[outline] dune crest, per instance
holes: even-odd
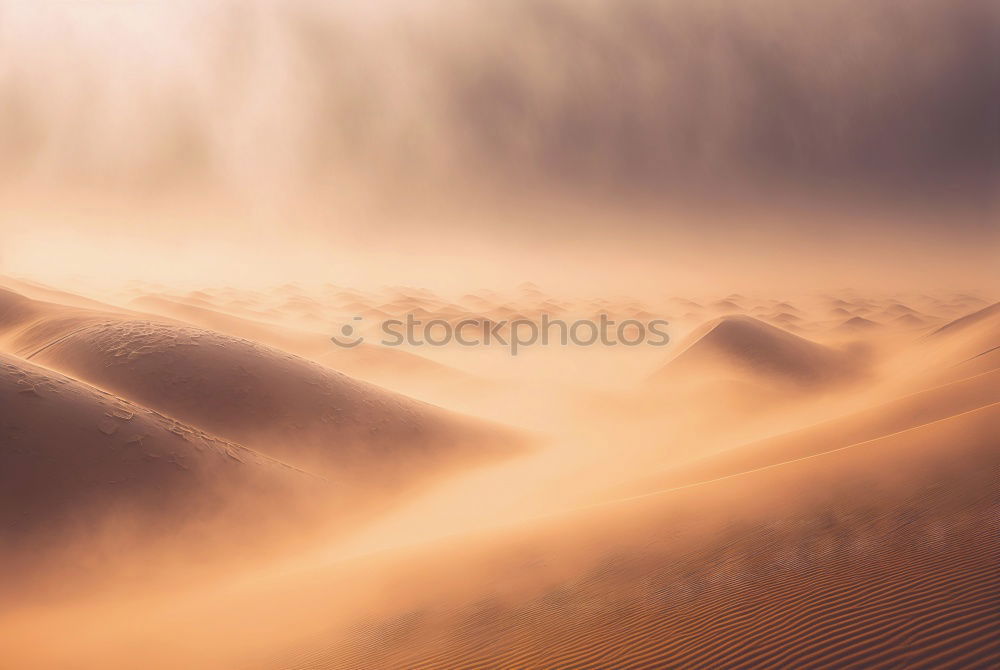
[[[301,358],[251,341],[201,329],[140,321],[98,322],[72,331],[36,351],[31,359],[76,377],[289,462],[329,476],[344,475],[350,469],[398,483],[452,464],[473,463],[512,453],[517,439],[512,434],[375,387]]]
[[[798,387],[817,387],[856,378],[860,368],[857,361],[845,353],[817,343],[749,316],[731,315],[707,322],[692,332],[680,346],[678,353],[652,377],[651,381],[664,383],[690,376],[711,375],[714,368],[720,374],[735,374],[748,376],[758,381]]]
[[[429,476],[518,453],[526,441],[511,430],[462,416],[368,384],[300,357],[254,341],[166,321],[153,321],[33,301],[13,293],[3,292],[5,310],[0,316],[0,339],[13,353],[135,402],[290,463],[327,476],[338,477],[350,486],[416,483]]]

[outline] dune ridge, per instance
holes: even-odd
[[[513,431],[447,411],[368,384],[286,352],[250,340],[165,321],[152,321],[39,303],[14,294],[4,294],[9,316],[3,319],[8,349],[40,364],[308,470],[342,479],[350,469],[362,476],[350,480],[401,484],[427,475],[510,455],[524,446],[525,440]]]
[[[569,542],[591,555],[592,567],[574,580],[543,581],[536,599],[510,601],[503,597],[505,578],[493,590],[433,608],[418,604],[398,619],[370,622],[348,632],[311,640],[294,655],[274,657],[273,662],[289,668],[406,667],[684,667],[836,664],[840,667],[893,667],[903,659],[914,667],[987,666],[1000,655],[1000,645],[995,636],[1000,620],[992,603],[1000,594],[998,530],[1000,518],[992,475],[999,464],[995,432],[1000,426],[1000,402],[874,440],[738,474],[752,488],[726,492],[731,480],[715,480],[581,510],[574,515],[602,515],[601,531],[585,531],[568,520],[558,522],[564,540],[542,554],[556,563]],[[552,532],[548,527],[517,541],[527,556],[537,556]],[[492,573],[526,567],[516,562],[487,567]],[[654,528],[669,519],[671,535],[657,538]],[[728,506],[739,499],[747,502],[741,511]],[[789,488],[805,495],[792,503]],[[702,524],[723,523],[711,533]],[[721,499],[704,497],[711,488]]]
[[[804,457],[875,440],[1000,402],[1000,370],[993,370],[956,382],[951,382],[936,388],[920,391],[881,405],[789,433],[705,455],[668,468],[663,473],[650,477],[644,485],[653,488],[686,485]]]
[[[246,338],[315,360],[337,370],[353,376],[374,381],[384,380],[391,382],[408,375],[432,378],[438,384],[443,380],[453,383],[485,383],[465,373],[406,351],[377,346],[363,342],[349,349],[332,347],[329,335],[318,332],[309,332],[226,313],[216,308],[196,305],[156,295],[145,295],[132,300],[130,304],[142,310],[180,320],[190,324],[233,336]]]
[[[728,373],[746,374],[757,380],[803,387],[818,386],[849,379],[855,374],[856,363],[844,353],[745,315],[730,315],[709,321],[690,333],[673,358],[650,379],[655,382],[663,383],[686,376],[710,374],[713,368],[722,367]]]
[[[934,336],[938,336],[946,333],[953,334],[987,320],[994,319],[1000,314],[1000,302],[998,302],[956,319],[938,328],[929,335]]]

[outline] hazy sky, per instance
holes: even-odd
[[[996,197],[1000,176],[1000,12],[993,0],[663,0],[439,0],[432,2],[258,2],[0,0],[0,224],[11,240],[75,213],[74,230],[144,229],[157,240],[175,231],[354,231],[363,238],[394,230],[442,235],[458,230],[511,240],[579,227],[626,236],[667,228],[675,241],[693,237],[704,244],[754,225],[799,237],[860,231],[881,238],[915,228],[926,239],[979,250],[998,244]]]

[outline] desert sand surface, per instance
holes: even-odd
[[[9,304],[5,332],[10,352],[171,416],[295,463],[332,474],[339,468],[365,468],[367,460],[378,459],[377,471],[388,476],[392,459],[401,458],[398,469],[410,476],[442,459],[435,449],[460,451],[463,444],[476,444],[469,458],[487,458],[493,441],[495,455],[503,454],[502,432],[478,427],[475,422],[372,386],[292,354],[248,340],[180,324],[127,317],[33,301],[9,293],[4,296]],[[512,446],[518,441],[512,433],[507,441]]]
[[[157,561],[156,548],[177,532],[188,532],[189,550],[194,557],[203,554],[219,528],[233,529],[250,518],[255,521],[240,540],[250,549],[269,535],[281,518],[291,514],[307,520],[306,501],[310,498],[333,500],[333,490],[328,481],[81,382],[13,356],[2,355],[3,438],[2,473],[4,565],[27,578],[69,547],[80,560],[74,571],[84,579],[101,574],[111,566],[121,569],[118,552],[128,551],[148,562]],[[19,579],[4,583],[5,592],[23,587]]]
[[[143,667],[268,668],[851,666],[987,667],[1000,659],[997,631],[1000,443],[1000,311],[982,299],[906,297],[920,306],[921,324],[892,317],[908,313],[902,298],[815,295],[630,298],[547,294],[535,285],[450,296],[423,289],[336,289],[288,285],[250,291],[211,288],[153,293],[141,283],[93,296],[5,277],[2,316],[3,556],[8,574],[17,574],[0,617],[10,631],[0,651],[16,667],[130,667],[139,648],[169,649]],[[676,321],[674,342],[655,351],[557,348],[528,351],[515,367],[499,352],[471,357],[459,347],[388,347],[369,339],[359,360],[299,318],[299,306],[329,322],[372,309],[391,317],[419,308],[428,319],[530,319],[546,314],[608,314],[620,319],[665,313],[680,306],[691,314]],[[359,380],[338,367],[374,365],[422,389],[435,405]],[[881,315],[878,328],[845,328],[831,306]],[[58,647],[41,644],[53,626],[77,631]],[[461,385],[429,384],[435,374]]]

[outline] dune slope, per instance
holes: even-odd
[[[1000,302],[952,321],[922,338],[919,344],[919,369],[932,382],[949,381],[1000,368]]]
[[[1000,402],[1000,369],[906,396],[873,408],[824,422],[814,426],[706,455],[674,466],[656,475],[645,478],[641,484],[626,487],[633,492],[685,485],[731,475],[862,443],[944,419],[950,416]]]
[[[393,382],[413,376],[432,378],[437,383],[445,382],[458,383],[475,381],[471,376],[409,352],[363,343],[351,348],[340,348],[332,345],[328,335],[289,328],[226,313],[222,311],[153,295],[135,298],[130,304],[141,310],[161,315],[229,335],[246,338],[315,360],[346,374],[376,382],[385,381]]]
[[[214,519],[254,519],[257,528],[291,510],[302,496],[324,492],[328,487],[324,481],[255,452],[69,378],[8,355],[0,354],[0,535],[11,541],[60,538],[60,533],[69,530],[80,537],[112,521],[142,535],[176,531],[192,522],[204,524]]]
[[[520,437],[498,426],[467,418],[362,382],[297,356],[254,341],[166,321],[162,322],[33,301],[6,291],[0,304],[0,342],[9,352],[300,467],[331,476],[362,472],[374,482],[415,482],[432,473],[515,453]],[[364,478],[351,476],[351,482],[360,483]]]
[[[987,321],[995,320],[1000,317],[1000,303],[995,303],[947,323],[934,331],[931,335],[933,336],[950,335],[974,327],[978,324]]]
[[[812,387],[849,379],[857,373],[857,364],[843,353],[748,316],[731,315],[710,321],[691,333],[673,358],[650,379],[658,383],[666,383],[687,378],[721,374],[747,376],[757,381],[797,387]]]
[[[328,669],[362,667],[399,668],[500,667],[544,668],[795,667],[991,667],[1000,660],[1000,617],[993,603],[1000,597],[998,501],[996,494],[1000,405],[992,405],[938,421],[906,434],[883,438],[862,448],[842,450],[750,473],[738,478],[607,505],[547,523],[534,534],[503,540],[505,560],[484,566],[494,586],[478,593],[416,602],[395,616],[365,620],[349,630],[306,642],[293,653],[269,659],[267,667]],[[457,559],[467,566],[477,559],[464,555]],[[533,590],[534,597],[508,595]],[[576,575],[567,579],[560,564]]]

